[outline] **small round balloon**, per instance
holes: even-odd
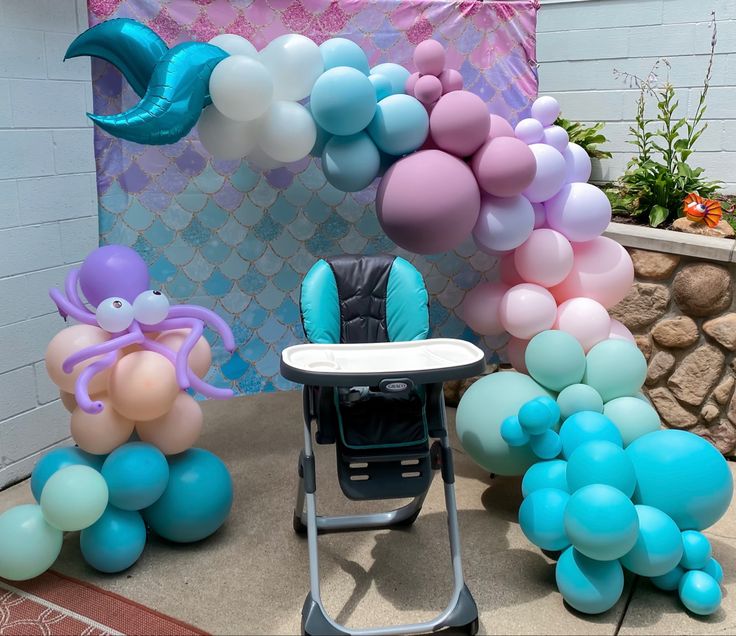
[[[522,494],[524,498],[536,491],[544,488],[548,488],[560,490],[568,492],[566,472],[567,468],[567,462],[559,459],[539,462],[530,467],[526,472],[522,481]]]
[[[666,573],[659,576],[654,576],[650,578],[651,581],[654,586],[665,591],[673,591],[678,589],[681,580],[685,573],[684,569],[678,565]]]
[[[0,514],[0,577],[11,580],[26,580],[36,577],[53,565],[61,550],[63,539],[62,531],[48,524],[44,517],[40,506],[32,504],[25,504],[11,508]]]
[[[721,584],[723,580],[724,574],[721,564],[714,558],[710,558],[702,570],[711,576],[720,584]]]
[[[622,436],[624,448],[640,437],[654,431],[660,430],[661,425],[658,413],[649,403],[636,397],[627,396],[616,398],[606,403],[603,412],[617,427]]]
[[[605,403],[619,397],[636,395],[644,383],[647,371],[646,359],[636,345],[628,341],[617,339],[607,339],[597,344],[591,348],[586,357],[586,372],[583,382],[598,390]]]
[[[571,415],[565,420],[560,429],[560,435],[562,439],[564,457],[569,459],[571,455],[580,445],[593,440],[605,440],[623,448],[621,434],[613,423],[601,413],[590,411],[581,411]]]
[[[235,34],[220,34],[209,40],[209,43],[220,48],[232,56],[243,55],[254,59],[258,59],[258,50],[247,39]]]
[[[131,510],[122,510],[109,505],[101,516],[94,524],[80,532],[80,546],[83,557],[88,564],[99,571],[107,573],[115,573],[123,571],[132,566],[140,557],[144,549],[146,541],[146,531],[145,524],[139,512]]]
[[[414,97],[425,105],[429,105],[433,104],[442,96],[443,90],[442,84],[438,77],[430,75],[425,75],[418,79],[414,87]]]
[[[473,93],[463,90],[450,92],[442,96],[433,108],[430,118],[430,128],[432,138],[439,148],[458,157],[466,157],[472,155],[487,139],[490,129],[490,121],[487,108],[482,99]]]
[[[105,455],[127,441],[133,432],[135,424],[133,420],[122,415],[114,409],[111,399],[107,396],[99,396],[99,400],[103,405],[103,409],[100,413],[94,414],[87,413],[78,408],[72,413],[70,431],[73,439],[84,451],[96,455]]]
[[[554,148],[564,155],[568,148],[569,140],[569,135],[565,129],[556,125],[555,125],[544,128],[543,141],[548,145]]]
[[[618,445],[605,440],[593,440],[584,443],[577,447],[571,454],[568,460],[567,476],[569,492],[573,493],[586,486],[593,484],[605,484],[618,489],[628,497],[632,496],[636,483],[636,479],[633,466],[625,451]]]
[[[544,136],[544,128],[541,123],[534,119],[530,118],[520,120],[513,131],[517,139],[528,145],[541,142]]]
[[[561,440],[558,434],[553,430],[547,430],[538,435],[531,435],[529,445],[536,456],[543,460],[550,460],[558,457],[562,449]]]
[[[83,465],[72,465],[59,470],[48,479],[42,491],[40,502],[44,517],[49,524],[63,531],[78,531],[90,526],[102,515],[108,503],[108,490],[105,480],[96,469]]]
[[[542,228],[533,230],[528,239],[515,250],[514,255],[516,269],[525,281],[549,288],[562,282],[569,274],[573,266],[574,253],[572,245],[563,235],[551,229]]]
[[[610,203],[605,193],[594,185],[586,183],[569,183],[554,191],[550,196],[554,195],[551,199],[547,197],[542,199],[530,197],[530,200],[544,200],[547,214],[547,222],[550,227],[565,235],[570,241],[577,242],[591,241],[603,233],[610,222],[612,212]],[[562,162],[563,184],[566,176],[566,165],[564,159],[560,156]],[[555,149],[549,149],[552,151],[560,155]]]
[[[419,43],[416,48],[413,55],[413,60],[419,72],[424,75],[439,75],[443,71],[446,57],[444,48],[441,43],[433,39],[428,39]]]
[[[200,141],[206,150],[216,158],[222,160],[235,160],[246,156],[252,151],[256,143],[256,131],[254,122],[238,122],[230,120],[220,113],[213,104],[204,109],[196,127]]]
[[[534,180],[522,193],[532,202],[545,202],[558,193],[565,183],[566,171],[566,164],[560,152],[554,148],[543,143],[535,143],[528,146],[536,160],[536,170]],[[548,225],[553,229],[560,231],[558,227],[548,221]],[[575,240],[568,234],[561,232],[571,240]]]
[[[519,509],[519,523],[523,533],[532,543],[545,550],[557,551],[566,549],[571,543],[565,532],[564,521],[565,509],[570,499],[568,492],[554,488],[548,487],[532,491],[524,500]]]
[[[85,465],[100,471],[104,458],[86,452],[80,448],[74,447],[63,447],[54,449],[47,453],[41,458],[32,471],[30,485],[35,500],[39,502],[43,488],[50,477],[63,468],[74,465]]]
[[[361,47],[354,42],[345,38],[332,38],[323,42],[319,47],[320,52],[322,56],[325,71],[337,67],[350,67],[358,70],[367,76],[370,72],[370,69],[367,56]]]
[[[477,333],[483,335],[501,335],[505,330],[500,321],[499,312],[500,303],[504,295],[508,290],[508,286],[502,283],[492,282],[487,282],[479,284],[468,292],[466,294],[460,309],[460,314],[463,320]]]
[[[169,470],[166,458],[155,446],[142,442],[132,442],[123,445],[113,451],[104,462],[101,472],[108,486],[110,504],[123,510],[140,510],[153,504],[163,493],[168,481]]]
[[[627,340],[631,342],[636,342],[635,338],[631,332],[624,324],[617,320],[612,318],[611,321],[611,326],[609,334],[609,339],[620,339]]]
[[[534,101],[531,107],[531,117],[537,120],[544,126],[552,126],[560,114],[560,106],[556,99],[550,96],[541,96]]]
[[[556,583],[565,601],[576,610],[588,614],[600,614],[612,608],[620,598],[623,590],[624,580],[622,567],[618,561],[600,561],[589,558],[571,546],[559,558],[555,571]]]
[[[547,430],[556,427],[559,422],[560,412],[556,402],[551,398],[544,396],[529,401],[521,407],[518,414],[518,418],[521,425],[526,432],[531,435],[539,435],[543,433]]]
[[[315,121],[309,111],[301,104],[289,101],[275,101],[271,105],[266,114],[259,120],[257,137],[259,146],[268,156],[280,162],[287,163],[297,161],[307,156],[314,146],[317,136]]]
[[[528,443],[530,439],[529,435],[522,427],[517,416],[508,416],[501,424],[500,433],[503,440],[511,446],[515,447],[522,446]]]
[[[311,111],[317,124],[325,130],[336,135],[350,135],[360,132],[371,122],[376,110],[376,95],[373,85],[366,75],[356,69],[348,67],[337,67],[324,72],[315,83],[311,93],[310,104]]]
[[[494,128],[491,124],[491,137],[474,153],[471,164],[480,187],[489,194],[499,197],[512,197],[521,194],[532,182],[536,173],[536,162],[533,153],[525,143],[511,136],[493,136]]]
[[[682,558],[680,565],[687,570],[698,569],[703,569],[711,559],[712,555],[712,548],[710,542],[706,536],[699,532],[694,530],[687,530],[682,533],[681,537],[683,548]]]
[[[379,150],[369,136],[364,131],[350,136],[334,136],[326,143],[322,156],[322,167],[326,178],[335,188],[347,192],[353,192],[361,190],[369,186],[377,178],[381,163]]]
[[[660,577],[670,572],[678,565],[683,553],[683,544],[679,530],[673,520],[659,509],[648,506],[638,505],[635,507],[639,521],[639,534],[636,542],[630,551],[621,558],[622,565],[630,571],[641,576],[654,577]]]
[[[568,300],[559,305],[557,312],[557,317],[554,328],[569,333],[580,343],[584,351],[588,352],[593,346],[607,339],[610,332],[610,317],[606,309],[600,303],[588,298],[582,297]]]
[[[497,197],[489,195],[484,195],[481,201],[480,212],[473,230],[473,237],[477,245],[488,252],[503,252],[515,249],[526,241],[532,233],[534,225],[534,212],[532,206],[526,198],[520,195],[509,197]]]
[[[379,75],[385,77],[389,80],[391,87],[391,94],[404,94],[406,83],[411,74],[407,69],[400,65],[395,63],[383,63],[377,65],[370,69],[370,75]]]
[[[562,152],[566,165],[566,183],[583,182],[588,182],[591,176],[592,166],[590,157],[584,148],[574,143],[568,143],[566,148]]]
[[[381,151],[391,155],[404,155],[418,149],[426,140],[429,128],[429,118],[426,111],[418,100],[408,95],[392,95],[378,102],[374,115],[367,128],[367,132]]]
[[[100,360],[102,356],[95,356],[76,365],[71,373],[66,373],[62,368],[64,360],[74,353],[88,347],[103,344],[111,339],[111,335],[99,327],[83,324],[79,324],[63,329],[54,336],[47,347],[45,357],[45,365],[50,378],[60,389],[69,393],[74,393],[76,380],[83,370],[94,362]],[[93,377],[89,384],[89,392],[92,396],[105,390],[110,371],[105,369]]]
[[[564,420],[575,413],[582,411],[591,411],[600,413],[604,413],[604,406],[603,401],[599,393],[595,389],[584,384],[579,383],[567,386],[561,391],[557,397],[557,402],[561,412],[561,418]]]
[[[464,80],[460,72],[454,69],[445,69],[438,77],[442,86],[443,94],[454,91],[458,91],[463,89]],[[511,128],[511,135],[513,135],[513,131]]]
[[[323,74],[324,64],[320,50],[317,44],[310,39],[300,34],[286,34],[271,41],[260,53],[260,62],[271,72],[274,88],[273,99],[278,100],[298,101],[308,96],[318,78]]]
[[[722,596],[720,586],[714,578],[705,572],[694,570],[685,573],[681,578],[678,589],[679,597],[686,608],[695,614],[702,615],[711,615],[721,606]]]
[[[526,283],[511,288],[502,299],[499,310],[500,321],[506,330],[516,338],[529,339],[541,332],[550,329],[555,321],[557,308],[554,299],[546,289],[540,286]]]
[[[274,88],[271,73],[261,62],[251,57],[240,55],[230,55],[217,64],[210,75],[209,88],[212,103],[223,116],[234,121],[246,122],[256,119],[266,112],[273,98]]]
[[[195,399],[185,392],[181,392],[175,399],[171,408],[166,414],[159,418],[145,422],[137,422],[135,428],[136,432],[142,441],[153,445],[166,455],[171,455],[181,453],[192,447],[197,441],[201,433],[203,425],[203,415],[201,407]]]

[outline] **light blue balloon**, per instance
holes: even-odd
[[[345,136],[356,134],[368,126],[376,111],[376,97],[373,85],[366,75],[353,68],[343,66],[330,69],[322,74],[313,85],[310,101],[310,109],[317,124],[330,134]]]
[[[720,563],[714,558],[710,558],[706,564],[702,569],[703,571],[711,576],[720,584],[722,583],[724,575],[722,567]]]
[[[555,572],[556,582],[561,594],[566,602],[578,611],[588,614],[597,614],[602,613],[612,608],[620,598],[623,590],[624,579],[622,567],[618,561],[599,561],[591,559],[582,554],[571,546],[559,558]]]
[[[564,515],[570,496],[566,491],[553,488],[543,488],[532,492],[524,499],[519,509],[519,523],[524,534],[532,543],[545,550],[557,551],[565,549],[570,545],[570,541],[566,534],[564,524]]]
[[[680,599],[687,609],[698,615],[709,615],[714,613],[720,606],[722,599],[722,594],[719,583],[710,575],[700,570],[694,570],[685,573],[680,581],[678,591]]]
[[[529,442],[530,437],[522,428],[517,416],[508,416],[501,424],[501,428],[500,430],[501,436],[510,446],[515,447],[523,446]]]
[[[626,396],[611,400],[605,404],[603,412],[618,428],[622,436],[624,448],[636,439],[648,433],[660,430],[661,425],[658,413],[649,403],[637,397]]]
[[[519,411],[518,418],[521,425],[525,432],[531,435],[540,435],[558,424],[560,415],[560,410],[555,401],[551,398],[545,396],[530,401],[523,405]]]
[[[628,456],[620,446],[605,440],[593,440],[582,444],[575,449],[568,459],[567,476],[569,491],[573,493],[585,486],[598,483],[608,485],[620,490],[628,497],[632,497],[636,484],[636,479],[633,466]]]
[[[41,494],[40,503],[46,522],[63,531],[78,531],[90,526],[102,515],[108,503],[108,490],[105,480],[97,470],[85,465],[72,465],[61,469],[52,475],[46,483]]]
[[[681,580],[685,573],[684,569],[678,565],[668,572],[660,576],[655,576],[650,579],[654,586],[665,591],[673,591],[678,589]]]
[[[408,95],[397,95],[389,96],[378,103],[374,116],[368,126],[368,132],[379,149],[388,154],[399,156],[407,154],[416,150],[424,144],[429,131],[429,117],[423,105],[416,99]]]
[[[632,501],[618,489],[602,484],[594,484],[582,488],[571,495],[564,517],[565,530],[573,546],[579,551],[590,558],[603,561],[618,559],[630,551],[637,541],[639,526],[638,517]]]
[[[596,390],[589,386],[584,384],[572,384],[563,389],[557,397],[557,403],[560,409],[562,421],[566,419],[571,415],[580,411],[590,411],[603,413],[604,409],[603,401],[600,395]]]
[[[347,137],[334,136],[326,143],[322,156],[322,167],[326,178],[336,189],[348,192],[353,192],[361,190],[369,186],[378,175],[380,168],[380,153],[368,135],[364,131]]]
[[[333,135],[324,130],[320,126],[315,123],[317,134],[315,143],[310,153],[311,156],[321,158],[326,144],[331,139]]]
[[[392,94],[392,90],[391,83],[387,77],[383,75],[373,74],[369,75],[369,79],[373,85],[376,93],[376,98],[378,102]]]
[[[160,450],[153,445],[142,442],[125,443],[113,451],[104,462],[101,472],[108,486],[110,504],[123,510],[140,510],[153,504],[163,493],[168,482],[169,470],[166,458]]]
[[[559,391],[572,384],[580,383],[584,375],[586,362],[584,350],[576,338],[566,332],[557,330],[547,330],[536,335],[529,341],[525,354],[525,361],[530,375],[538,382],[552,391]]]
[[[583,382],[597,390],[605,402],[624,396],[634,396],[641,388],[647,375],[647,364],[644,356],[636,345],[628,340],[618,339],[609,339],[601,342],[592,347],[586,357],[586,368]]]
[[[567,418],[560,429],[560,436],[562,440],[564,458],[569,459],[573,451],[582,444],[594,440],[603,440],[611,442],[619,446],[623,445],[620,432],[610,420],[600,413],[589,411],[582,411],[572,415]]]
[[[102,516],[91,526],[83,530],[80,534],[80,546],[83,557],[88,564],[99,571],[107,573],[115,573],[123,571],[131,566],[138,560],[142,553],[146,542],[146,531],[145,524],[139,512],[132,510],[123,510],[109,505]]]
[[[338,67],[350,67],[355,69],[367,76],[370,72],[369,62],[367,56],[360,46],[349,39],[339,37],[329,39],[322,43],[319,47],[326,70]]]
[[[370,71],[371,75],[383,75],[389,79],[391,86],[391,94],[404,94],[406,83],[411,74],[409,70],[398,64],[389,62],[380,64],[373,67]]]
[[[539,462],[530,467],[525,474],[522,481],[522,494],[525,497],[534,492],[543,488],[551,488],[561,490],[567,492],[567,479],[566,475],[567,461],[556,459],[554,460]]]
[[[75,447],[63,447],[54,449],[41,458],[32,471],[30,484],[32,493],[36,501],[39,502],[43,488],[50,477],[60,469],[73,465],[84,465],[89,466],[99,471],[106,456],[93,455]]]
[[[530,446],[535,455],[544,460],[550,460],[556,458],[560,453],[562,449],[562,443],[558,433],[553,430],[549,429],[542,434],[530,436]]]
[[[680,532],[673,520],[660,510],[649,506],[637,505],[635,507],[639,521],[639,534],[633,548],[621,558],[621,564],[630,571],[636,574],[649,577],[659,577],[664,576],[673,571],[680,561],[683,553],[683,546]],[[671,589],[678,587],[676,582]]]
[[[683,531],[681,537],[683,547],[683,552],[680,564],[685,570],[701,569],[705,568],[712,556],[712,548],[710,542],[705,535],[697,531],[691,530]]]
[[[26,504],[13,507],[0,514],[0,577],[11,580],[26,580],[38,576],[50,567],[59,555],[63,540],[62,531],[48,524],[45,520],[40,506],[33,504]]]

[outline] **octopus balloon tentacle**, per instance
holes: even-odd
[[[89,346],[71,355],[63,361],[62,369],[67,373],[71,373],[76,365],[93,357],[117,351],[128,346],[141,343],[145,337],[139,328],[138,331],[119,336],[100,344]]]
[[[60,315],[66,320],[69,316],[81,323],[89,325],[97,325],[94,314],[85,309],[81,309],[58,290],[53,289],[48,293],[56,305]]]
[[[106,354],[105,356],[91,364],[82,371],[77,380],[75,386],[75,398],[80,409],[85,412],[91,414],[96,414],[101,412],[104,408],[103,402],[97,401],[92,401],[89,394],[89,384],[94,376],[115,364],[118,358],[117,352],[113,351]]]
[[[82,300],[79,296],[78,288],[79,268],[75,268],[70,270],[65,279],[65,291],[67,299],[80,310],[85,311],[93,315],[84,304]]]
[[[222,339],[224,347],[230,352],[234,351],[236,347],[233,334],[230,328],[224,320],[217,314],[213,311],[200,306],[183,304],[171,307],[169,314],[169,318],[188,317],[193,317],[206,323],[218,332]]]
[[[190,387],[188,375],[187,371],[189,370],[188,363],[189,356],[199,339],[203,334],[204,327],[201,321],[191,318],[179,318],[175,319],[168,319],[157,324],[155,329],[151,326],[144,326],[142,330],[151,332],[155,331],[180,329],[185,328],[190,330],[186,336],[176,358],[175,366],[177,381],[181,389],[185,389]]]

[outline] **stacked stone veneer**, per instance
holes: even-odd
[[[649,362],[645,390],[665,425],[671,428],[686,429],[711,441],[724,455],[733,456],[736,452],[736,355],[736,304],[734,300],[734,277],[736,267],[659,252],[629,249],[637,276],[629,295],[611,311],[611,315],[625,324],[636,336],[637,344]]]

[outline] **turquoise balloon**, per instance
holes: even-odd
[[[546,431],[555,427],[559,422],[560,414],[560,410],[557,404],[552,398],[545,396],[530,401],[523,405],[519,411],[518,418],[521,425],[525,432],[531,435],[540,435]]]
[[[648,402],[636,397],[626,396],[613,399],[605,404],[603,412],[616,426],[621,434],[625,448],[636,439],[648,433],[660,430],[661,425],[658,413]]]
[[[347,192],[353,192],[361,190],[369,186],[378,175],[380,168],[380,153],[368,135],[364,131],[357,134],[345,137],[341,136],[334,136],[326,143],[322,156],[322,168],[329,183],[339,190]]]
[[[711,576],[720,584],[722,583],[724,575],[722,567],[718,561],[714,558],[710,558],[706,564],[702,569],[703,571]]]
[[[603,401],[599,393],[595,389],[584,384],[572,384],[563,389],[557,396],[557,403],[560,409],[561,419],[565,420],[571,415],[580,411],[590,411],[603,413],[604,409]]]
[[[665,591],[673,591],[678,589],[681,580],[685,573],[684,569],[678,565],[668,572],[660,576],[651,577],[651,581],[654,586]]]
[[[560,391],[570,385],[580,383],[585,372],[586,364],[586,359],[584,351],[577,339],[568,333],[557,330],[547,330],[536,335],[529,341],[525,354],[525,361],[530,375],[538,382],[552,391]]]
[[[612,608],[620,598],[623,590],[624,579],[622,567],[618,561],[599,561],[588,558],[572,547],[566,550],[559,558],[555,572],[556,582],[561,594],[566,602],[575,609],[586,614],[597,614],[602,613]]]
[[[373,85],[366,75],[355,68],[340,66],[326,71],[316,81],[312,89],[310,101],[310,109],[316,124],[330,134],[345,136],[353,135],[363,130],[371,121],[376,111],[376,97]]]
[[[502,421],[500,431],[501,435],[504,440],[510,446],[518,447],[529,443],[530,437],[522,428],[517,416],[510,416]]]
[[[332,134],[322,129],[319,125],[315,124],[317,132],[317,135],[315,143],[310,153],[311,157],[312,156],[321,158],[324,148],[328,141],[332,138]]]
[[[639,522],[639,534],[633,548],[621,558],[621,564],[630,571],[636,574],[649,577],[659,577],[664,576],[673,571],[680,561],[683,553],[683,545],[679,529],[672,519],[660,510],[649,506],[637,505],[635,507]],[[676,589],[677,583],[671,588]]]
[[[619,446],[623,446],[621,435],[613,423],[606,417],[600,413],[589,411],[582,411],[569,416],[565,421],[560,429],[560,436],[562,441],[564,457],[568,459],[577,447],[589,441],[602,440],[611,442]]]
[[[714,613],[720,606],[722,599],[722,592],[719,584],[711,575],[699,570],[694,570],[685,573],[680,581],[678,589],[679,597],[687,609],[698,615],[709,615]]]
[[[544,388],[527,375],[514,372],[504,372],[489,375],[472,384],[459,403],[456,415],[456,429],[461,444],[470,457],[487,471],[502,475],[522,475],[538,459],[528,446],[510,447],[501,436],[500,430],[503,420],[510,416],[515,415],[523,404],[532,399],[547,394]]]
[[[132,442],[120,446],[111,453],[104,462],[101,472],[108,486],[110,504],[123,510],[140,510],[153,504],[163,493],[168,482],[169,470],[165,455],[155,446],[142,442]]]
[[[81,530],[93,524],[103,513],[108,503],[108,488],[104,478],[97,470],[85,465],[74,465],[63,468],[50,477],[42,491],[40,504],[46,521],[53,526],[64,531],[72,531]]]
[[[647,364],[644,356],[635,344],[627,340],[619,339],[609,339],[601,342],[592,347],[586,357],[586,368],[583,382],[596,389],[605,402],[624,396],[632,396],[638,393],[644,382],[647,372]]]
[[[395,94],[385,98],[378,103],[374,116],[369,125],[367,130],[377,147],[382,151],[388,154],[397,156],[407,154],[416,150],[424,144],[429,131],[429,117],[423,105],[412,96]]]
[[[33,504],[26,504],[11,508],[0,515],[0,578],[12,580],[26,580],[38,576],[50,567],[59,555],[62,546],[63,536],[62,531],[48,524],[45,520],[40,506]]]
[[[393,94],[391,83],[386,76],[378,74],[369,74],[369,79],[373,85],[376,93],[376,99],[379,101]]]
[[[97,470],[101,469],[105,456],[93,455],[75,447],[64,447],[54,449],[41,458],[32,471],[30,484],[32,493],[36,501],[39,502],[43,488],[50,477],[60,469],[73,465],[84,465],[89,466]]]
[[[638,517],[632,501],[618,489],[602,484],[594,484],[582,488],[571,495],[564,517],[565,530],[573,546],[584,555],[596,560],[607,561],[618,559],[630,551],[637,541],[639,526]]]
[[[542,488],[531,493],[523,501],[519,510],[519,524],[526,537],[535,545],[545,550],[556,551],[563,550],[571,544],[565,532],[564,515],[570,496],[566,491],[553,488]]]
[[[370,71],[369,63],[367,56],[360,46],[354,42],[345,38],[331,38],[322,43],[319,47],[326,70],[338,67],[350,67],[355,69],[367,76]]]
[[[530,436],[530,447],[536,456],[543,460],[550,460],[556,458],[560,453],[562,449],[562,443],[558,433],[553,430],[548,429],[544,433]]]
[[[404,94],[406,83],[411,74],[409,70],[398,64],[394,63],[383,63],[373,67],[370,71],[371,75],[381,75],[387,78],[391,85],[391,94]]]
[[[133,565],[140,557],[144,549],[146,541],[146,531],[145,524],[139,512],[132,510],[123,510],[110,505],[99,519],[91,526],[83,530],[80,534],[80,546],[83,557],[88,564],[99,571],[107,573],[115,573],[123,571]]]
[[[702,533],[692,530],[682,532],[681,539],[683,550],[682,559],[680,564],[685,570],[704,569],[712,557],[712,548],[709,540]]]
[[[695,434],[680,430],[659,430],[640,437],[630,444],[626,451],[633,464],[637,479],[637,487],[634,493],[634,502],[658,508],[670,516],[681,530],[702,530],[714,524],[728,509],[733,493],[733,479],[725,459],[711,443]]]
[[[551,488],[561,490],[567,492],[567,479],[566,475],[567,461],[556,459],[555,460],[538,462],[529,468],[525,474],[522,481],[522,494],[525,497],[534,492],[543,488]]]
[[[582,444],[575,449],[568,459],[567,473],[568,487],[571,493],[591,484],[605,484],[618,489],[628,497],[632,497],[636,484],[636,479],[633,466],[626,452],[617,444],[604,440],[593,440]]]

